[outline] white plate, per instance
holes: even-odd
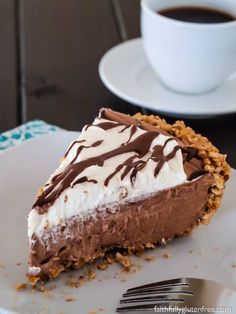
[[[199,95],[188,95],[175,93],[165,87],[154,72],[148,62],[143,46],[142,39],[138,38],[124,42],[108,51],[102,58],[99,65],[99,73],[102,81],[109,90],[121,98],[133,104],[172,116],[188,117],[195,118],[209,117],[236,112],[236,74],[227,80],[222,86],[207,94]]]
[[[106,271],[97,271],[97,278],[81,287],[72,289],[65,285],[68,274],[63,274],[60,279],[55,280],[56,288],[49,292],[50,298],[39,292],[33,292],[29,289],[17,293],[14,287],[18,283],[24,282],[27,269],[27,225],[26,218],[34,198],[35,192],[44,182],[55,167],[70,141],[79,135],[75,132],[58,131],[52,134],[38,137],[8,150],[0,155],[1,174],[0,179],[0,209],[1,213],[0,226],[0,264],[5,266],[0,268],[0,314],[15,312],[25,314],[44,313],[87,314],[93,310],[97,311],[101,307],[105,309],[104,314],[113,314],[122,294],[129,287],[155,281],[184,276],[200,277],[217,280],[235,288],[236,269],[231,266],[236,263],[236,232],[235,223],[236,219],[235,200],[236,172],[233,172],[231,180],[228,184],[223,205],[213,219],[210,225],[201,227],[194,232],[192,236],[176,239],[165,248],[160,247],[147,253],[157,257],[154,261],[148,262],[138,258],[133,259],[137,263],[142,264],[142,268],[132,275],[126,275],[127,282],[119,279],[120,269],[119,265],[113,265]],[[65,302],[66,295],[74,296],[76,300],[72,302]],[[161,257],[166,251],[170,254],[169,260]],[[73,271],[73,275],[79,276],[82,271]],[[118,278],[112,278],[118,273]],[[20,262],[20,266],[15,265]]]

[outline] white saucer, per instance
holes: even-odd
[[[131,40],[127,41],[109,50],[102,58],[99,65],[99,74],[102,81],[109,90],[121,98],[133,104],[172,116],[176,116],[198,118],[209,117],[236,112],[236,75],[234,75],[221,86],[208,94],[196,95],[188,95],[175,93],[165,87],[158,78],[149,64],[145,54],[141,38]]]

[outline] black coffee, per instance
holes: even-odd
[[[177,20],[186,22],[197,23],[207,23],[205,24],[214,23],[223,23],[230,22],[236,20],[236,17],[230,14],[216,9],[204,7],[184,6],[182,7],[176,7],[165,9],[158,11],[159,14],[166,17]]]

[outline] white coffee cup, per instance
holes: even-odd
[[[232,74],[236,71],[236,21],[213,24],[207,24],[193,23],[180,21],[165,17],[157,13],[159,11],[163,9],[184,6],[197,6],[214,8],[231,14],[236,16],[236,0],[141,0],[141,29],[145,50],[152,67],[164,84],[175,91],[186,93],[204,93],[213,90],[221,84]]]

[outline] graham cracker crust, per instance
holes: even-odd
[[[196,133],[192,128],[186,126],[184,122],[179,120],[172,124],[167,123],[165,119],[160,118],[159,116],[149,115],[143,115],[140,113],[136,113],[133,117],[138,120],[142,122],[156,126],[166,131],[170,134],[174,136],[185,144],[186,146],[191,147],[197,150],[199,155],[202,159],[204,170],[212,174],[214,180],[214,184],[210,187],[209,194],[206,211],[203,215],[193,227],[186,231],[186,233],[190,232],[196,227],[201,224],[208,224],[212,217],[219,207],[224,193],[225,183],[230,177],[230,167],[226,160],[227,156],[226,154],[221,154],[217,148],[208,140],[208,138]]]

